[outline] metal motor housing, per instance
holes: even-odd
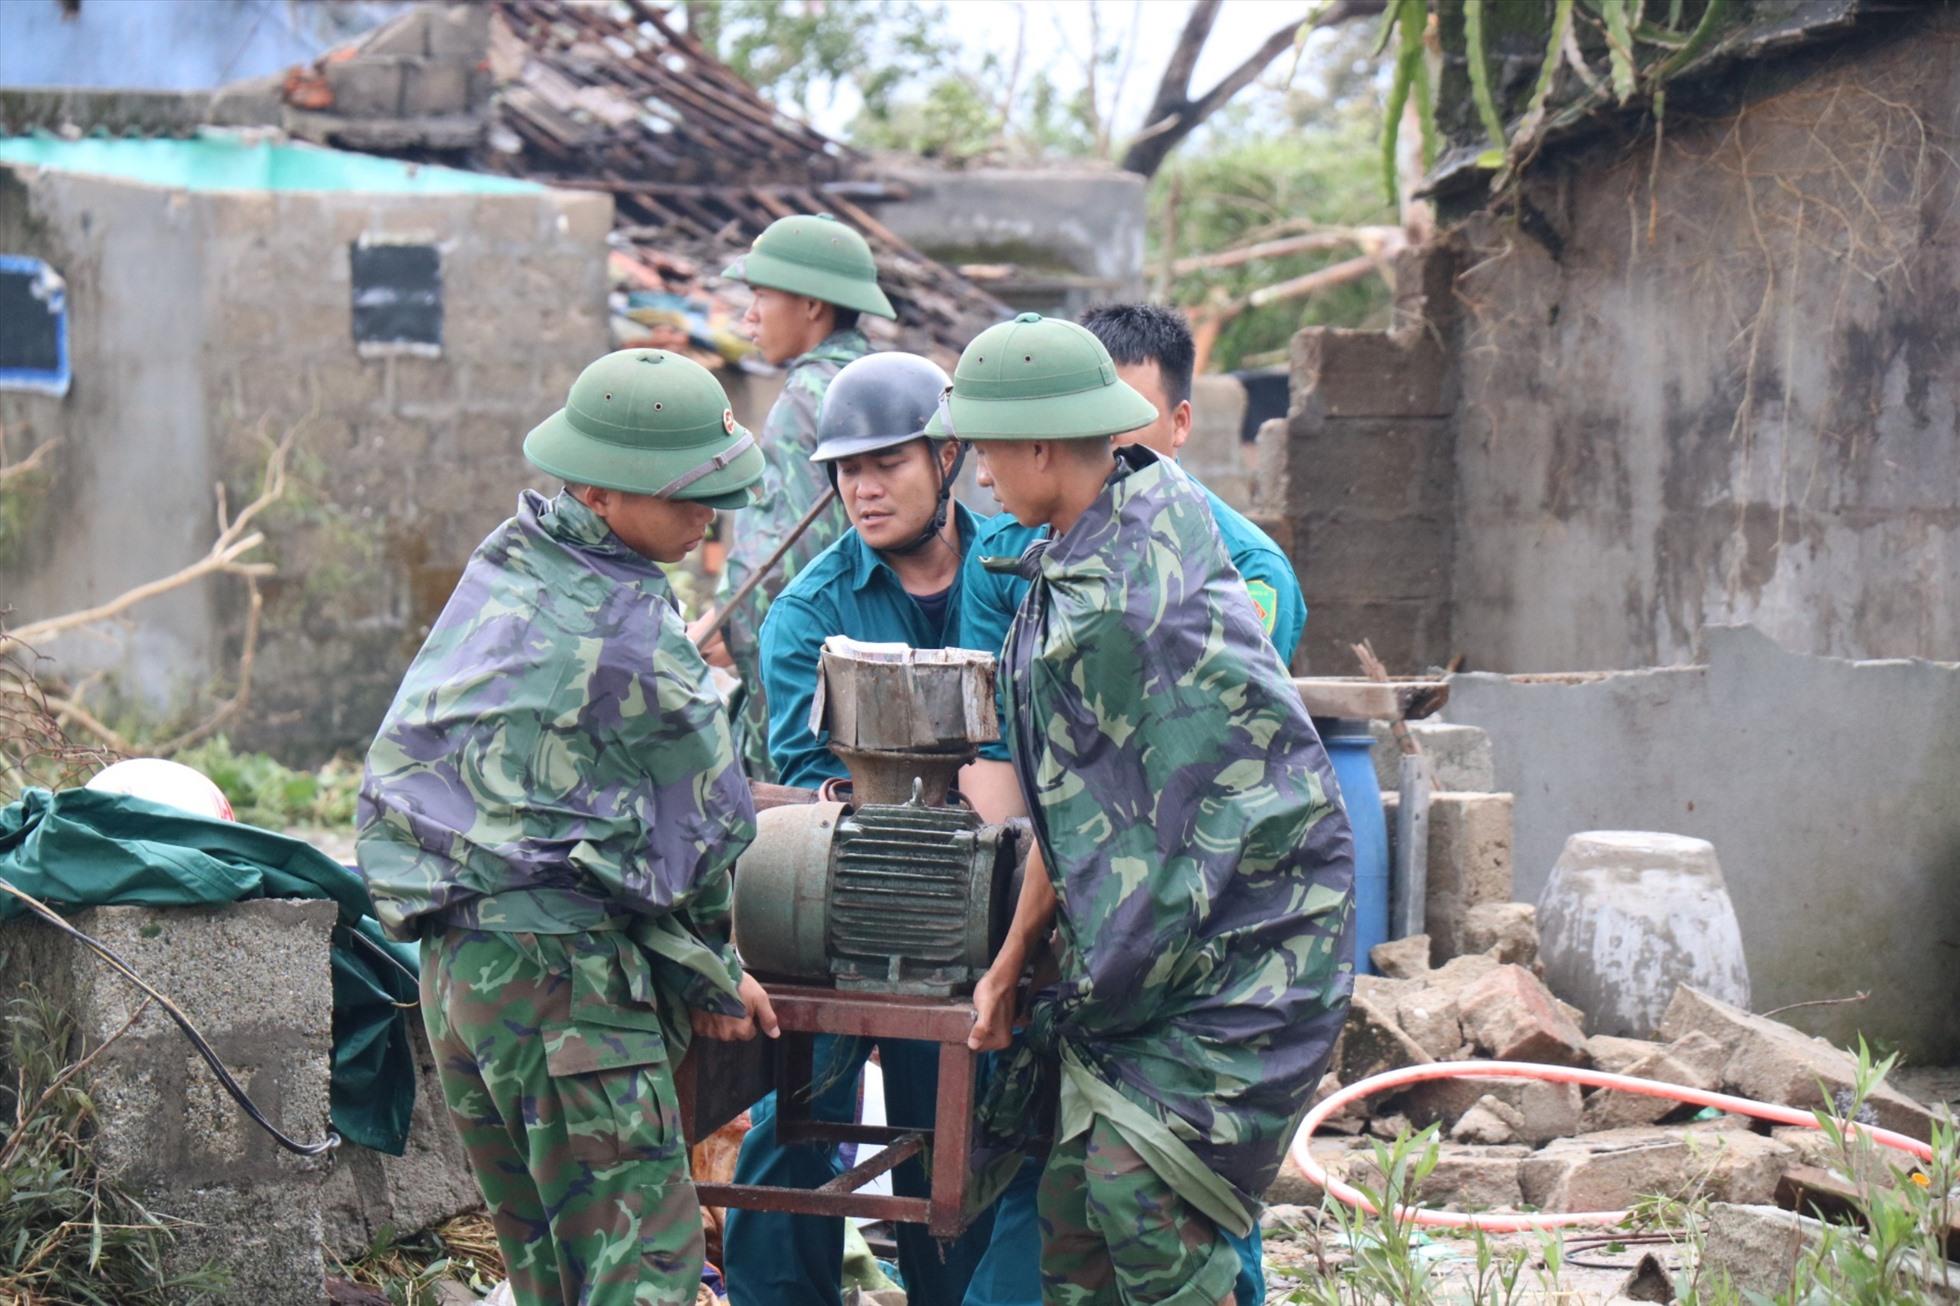
[[[758,813],[758,835],[737,865],[732,914],[736,942],[745,966],[765,976],[824,982],[852,990],[944,996],[968,991],[986,970],[1006,933],[1023,848],[1014,827],[986,824],[965,807],[930,806],[916,797],[904,803],[819,802],[771,808]]]

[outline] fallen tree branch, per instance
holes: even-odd
[[[275,564],[247,559],[266,540],[262,532],[247,530],[254,519],[287,492],[286,463],[299,429],[296,425],[270,450],[257,496],[233,518],[229,515],[222,485],[217,487],[219,533],[206,555],[176,572],[145,583],[92,607],[31,623],[0,635],[0,655],[25,646],[43,643],[67,631],[115,617],[141,603],[214,574],[231,574],[254,578],[275,574]]]
[[[116,759],[116,751],[102,746],[76,744],[67,733],[30,666],[38,659],[31,648],[20,653],[0,655],[0,791],[15,794],[40,779],[63,785]],[[44,775],[30,772],[30,765],[41,762]]]
[[[238,666],[236,688],[232,696],[200,724],[151,749],[155,756],[168,757],[207,738],[241,712],[249,702],[264,601],[256,577],[248,576],[249,606]]]
[[[0,466],[0,488],[17,479],[24,478],[37,470],[40,466],[63,441],[57,436],[42,443],[20,461]]]
[[[1781,1013],[1802,1008],[1857,1004],[1869,1001],[1871,995],[1869,991],[1860,991],[1850,996],[1802,1001],[1781,1006],[1765,1012],[1755,1013],[1766,1018],[1775,1017]]]
[[[1313,232],[1308,234],[1248,244],[1210,254],[1191,256],[1176,260],[1172,265],[1174,275],[1184,275],[1195,271],[1226,268],[1261,259],[1352,245],[1373,248],[1390,244],[1390,232],[1398,239],[1401,235],[1400,228],[1378,227],[1340,227]]]
[[[1244,308],[1255,308],[1289,299],[1300,298],[1362,278],[1381,270],[1384,260],[1378,255],[1368,254],[1325,267],[1308,274],[1250,292],[1243,301]]]
[[[100,741],[103,746],[116,753],[128,754],[134,751],[129,742],[95,716],[74,697],[49,696],[44,701],[53,716],[56,725],[64,730],[71,725],[79,727]]]

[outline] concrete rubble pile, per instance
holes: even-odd
[[[1422,1204],[1457,1209],[1619,1210],[1647,1196],[1702,1197],[1735,1204],[1771,1204],[1781,1175],[1797,1165],[1829,1165],[1829,1142],[1819,1130],[1770,1126],[1729,1114],[1706,1119],[1700,1108],[1662,1098],[1539,1081],[1438,1079],[1359,1101],[1321,1127],[1310,1147],[1332,1176],[1373,1186],[1381,1182],[1371,1143],[1434,1124],[1439,1127],[1440,1159],[1417,1195]],[[1357,977],[1350,1017],[1315,1101],[1371,1075],[1435,1062],[1487,1059],[1598,1069],[1806,1109],[1825,1105],[1819,1083],[1840,1103],[1852,1092],[1855,1062],[1847,1053],[1781,1024],[1681,986],[1651,1040],[1585,1035],[1583,1012],[1559,1000],[1536,975],[1532,908],[1522,903],[1480,907],[1488,950],[1457,956],[1432,969],[1430,939],[1420,935],[1378,946],[1371,956],[1378,974]],[[1866,1100],[1865,1120],[1925,1140],[1935,1119],[1929,1108],[1883,1085]],[[1289,1157],[1267,1198],[1272,1204],[1317,1205],[1323,1193]]]

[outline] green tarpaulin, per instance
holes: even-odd
[[[339,919],[332,938],[332,1059],[330,1089],[332,1123],[344,1139],[392,1154],[403,1153],[414,1100],[415,1072],[404,1005],[417,1002],[417,954],[412,946],[388,942],[379,931],[366,888],[357,875],[308,844],[249,825],[209,819],[130,796],[93,791],[27,789],[19,801],[0,810],[0,875],[24,892],[61,910],[101,905],[183,906],[221,904],[257,898],[330,899],[338,905]],[[0,896],[0,922],[27,910],[17,899]]]

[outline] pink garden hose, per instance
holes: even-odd
[[[1418,1065],[1374,1075],[1343,1088],[1310,1109],[1291,1145],[1291,1156],[1306,1177],[1340,1202],[1375,1215],[1379,1213],[1358,1189],[1330,1177],[1308,1146],[1318,1126],[1350,1104],[1381,1092],[1431,1080],[1453,1078],[1528,1079],[1585,1086],[1666,1098],[1791,1126],[1818,1128],[1820,1124],[1812,1112],[1633,1076],[1534,1063],[1502,1061],[1457,1061]],[[1397,1208],[1397,1218],[1428,1227],[1475,1228],[1493,1232],[1514,1232],[1572,1226],[1607,1226],[1621,1224],[1629,1214],[1626,1210],[1528,1214],[1473,1214],[1405,1207]],[[1846,1121],[1842,1123],[1880,1144],[1931,1162],[1932,1147],[1900,1133]]]

